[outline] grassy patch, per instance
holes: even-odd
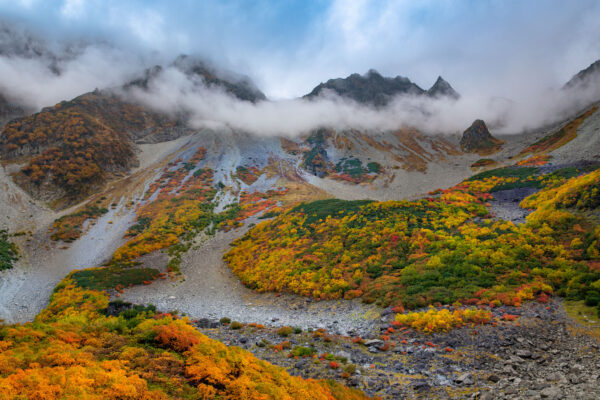
[[[118,286],[127,287],[131,285],[137,285],[150,282],[156,278],[159,274],[158,270],[151,268],[123,268],[112,266],[110,267],[89,269],[77,271],[71,274],[71,277],[79,287],[86,289],[97,290],[104,290],[116,288]]]
[[[50,238],[55,241],[61,240],[68,243],[78,239],[82,233],[82,227],[85,221],[89,219],[94,220],[108,212],[108,209],[104,207],[99,207],[95,205],[87,205],[81,210],[71,214],[63,216],[56,220],[53,225],[54,231]]]
[[[13,267],[13,263],[18,259],[18,251],[17,246],[13,243],[9,241],[9,236],[7,230],[0,230],[0,271],[5,269],[9,269]]]
[[[507,177],[526,178],[539,172],[539,168],[535,167],[505,167],[501,168],[498,168],[482,172],[471,177],[466,180],[471,181],[482,180],[486,178],[497,177]]]
[[[576,301],[566,300],[563,304],[568,315],[573,319],[594,332],[598,335],[600,335],[600,319],[598,315],[598,308],[593,306],[587,306],[583,300]]]
[[[358,212],[362,206],[371,203],[371,200],[360,200],[350,201],[335,199],[326,199],[324,200],[319,200],[309,203],[303,203],[293,208],[290,212],[301,212],[306,214],[305,226],[309,225],[327,217],[328,216],[333,216],[340,217]]]
[[[520,153],[521,155],[530,153],[547,152],[553,151],[564,145],[577,137],[577,130],[584,121],[598,110],[598,107],[593,107],[572,121],[556,132],[546,136],[529,146]]]

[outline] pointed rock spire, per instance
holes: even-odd
[[[433,86],[427,91],[427,95],[434,97],[449,97],[457,100],[460,96],[452,87],[449,83],[440,76],[439,76]]]
[[[463,151],[471,153],[490,154],[499,150],[504,142],[492,136],[483,120],[478,119],[467,129],[464,132],[460,141],[460,145]]]

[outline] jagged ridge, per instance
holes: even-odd
[[[308,98],[314,98],[330,90],[340,96],[352,99],[360,103],[378,106],[384,106],[388,104],[394,96],[401,95],[426,95],[434,97],[447,96],[454,98],[458,98],[458,94],[454,90],[443,78],[439,77],[434,85],[427,92],[423,89],[406,77],[398,76],[394,78],[384,77],[375,70],[371,69],[364,75],[355,73],[345,78],[341,78],[331,79],[324,83],[319,84],[308,94],[303,97]]]

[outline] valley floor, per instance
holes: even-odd
[[[230,325],[198,320],[199,329],[211,338],[249,350],[258,357],[286,368],[291,374],[306,377],[335,379],[385,399],[418,398],[537,399],[600,399],[600,356],[597,336],[567,316],[559,299],[546,304],[530,303],[520,308],[506,307],[494,311],[496,317],[509,313],[520,316],[516,321],[502,322],[496,327],[490,326],[465,327],[448,333],[428,335],[407,331],[389,335],[398,345],[385,351],[378,350],[380,333],[390,327],[385,317],[381,321],[374,321],[371,332],[363,337],[363,344],[356,343],[351,338],[320,332],[304,332],[281,337],[275,328],[256,328],[248,326],[233,330]],[[290,357],[298,346],[314,349],[315,357]],[[332,368],[329,359],[339,364],[339,368]],[[355,372],[342,376],[343,371],[353,371],[355,367]]]
[[[138,304],[153,304],[162,310],[177,310],[188,315],[193,319],[204,318],[215,320],[226,317],[242,322],[270,325],[291,325],[306,328],[325,328],[330,331],[342,334],[361,334],[368,330],[372,320],[379,317],[381,308],[364,304],[360,300],[352,301],[318,301],[308,298],[287,294],[260,293],[247,288],[233,274],[222,258],[233,240],[242,236],[256,219],[252,218],[246,222],[245,227],[227,232],[220,231],[213,237],[204,238],[202,243],[194,247],[183,256],[181,265],[182,279],[154,281],[151,285],[132,287],[120,295],[123,300]],[[142,259],[143,267],[164,268],[166,262],[159,253]]]

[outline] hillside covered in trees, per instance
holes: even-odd
[[[228,347],[199,333],[190,323],[189,319],[157,312],[154,307],[129,307],[121,302],[109,302],[108,296],[103,292],[80,289],[67,277],[55,290],[49,305],[33,322],[22,325],[0,325],[0,399],[31,398],[55,399],[74,398],[103,399],[236,399],[288,399],[351,400],[368,399],[362,392],[346,388],[333,381],[304,380],[290,375],[283,369],[257,359],[248,352],[236,347]]]
[[[114,94],[95,91],[45,109],[38,113],[14,120],[7,124],[0,134],[0,153],[7,162],[25,162],[17,181],[36,196],[59,201],[58,206],[79,201],[98,190],[110,176],[125,172],[137,163],[134,152],[133,142],[171,139],[185,133],[186,129],[164,115],[152,112],[139,105],[125,102]]]
[[[543,175],[536,167],[509,167],[481,173],[450,189],[433,192],[430,197],[416,201],[394,201],[382,202],[327,200],[299,205],[259,225],[237,241],[225,257],[232,269],[246,285],[261,291],[288,291],[321,299],[352,298],[360,297],[367,302],[413,308],[433,304],[451,304],[458,301],[465,304],[516,305],[539,296],[546,296],[553,293],[571,298],[597,299],[600,285],[598,227],[596,216],[600,170],[585,173],[585,169],[567,168]],[[542,188],[540,192],[524,199],[523,206],[534,211],[524,224],[516,225],[509,221],[492,219],[488,207],[496,191],[530,186]]]

